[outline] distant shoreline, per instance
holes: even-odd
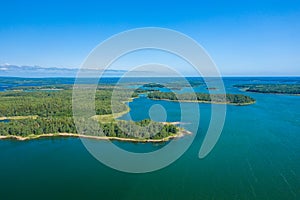
[[[0,140],[7,139],[13,139],[17,140],[22,141],[37,139],[47,137],[77,137],[90,139],[103,140],[108,140],[125,141],[129,142],[148,143],[159,143],[166,142],[172,139],[179,138],[183,137],[183,136],[192,134],[191,132],[181,128],[181,129],[178,133],[164,138],[158,139],[147,139],[129,138],[113,137],[99,136],[95,136],[79,134],[71,133],[55,133],[36,135],[32,135],[34,134],[25,137],[21,136],[12,135],[0,136]]]

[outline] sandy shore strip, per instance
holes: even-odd
[[[14,120],[29,119],[36,119],[39,117],[36,115],[30,115],[28,116],[17,116],[3,117],[5,116],[0,117],[0,120]]]
[[[146,142],[157,143],[164,142],[168,141],[172,139],[183,137],[184,135],[188,135],[192,134],[191,132],[184,129],[181,129],[177,134],[169,136],[165,138],[159,139],[148,139],[128,138],[113,137],[99,136],[95,136],[79,134],[71,133],[56,133],[48,134],[34,135],[30,135],[25,137],[19,136],[14,135],[0,136],[0,140],[3,139],[15,139],[21,141],[36,139],[46,137],[76,137],[92,139],[101,140],[115,140],[122,141],[135,142],[148,143]]]

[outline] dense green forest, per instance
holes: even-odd
[[[243,89],[246,91],[251,92],[266,93],[285,94],[300,94],[300,84],[244,84],[240,85],[235,85],[235,87]]]
[[[37,115],[41,117],[58,116],[72,116],[72,90],[47,91],[49,90],[41,91],[38,90],[29,92],[27,91],[12,91],[4,92],[0,93],[0,117],[20,116]],[[97,90],[95,100],[95,107],[97,115],[111,114],[111,102],[112,90]],[[125,101],[129,98],[126,90],[121,90],[117,93],[121,101],[114,101],[114,112],[121,112],[127,109],[126,105],[121,102]],[[136,96],[138,94],[132,93]]]
[[[11,119],[5,122],[0,122],[0,135],[8,135],[27,136],[32,134],[37,135],[52,133],[76,133],[99,136],[103,136],[127,138],[160,139],[176,134],[179,128],[171,124],[165,124],[148,120],[144,120],[139,122],[115,120],[111,117],[109,121],[101,122],[95,122],[91,123],[91,120],[83,119],[79,119],[84,128],[78,132],[76,129],[72,115],[72,90],[65,90],[66,86],[64,89],[52,91],[46,90],[40,91],[40,88],[29,88],[33,91],[9,91],[0,93],[0,117],[27,116],[37,116],[37,118]],[[108,115],[112,114],[111,99],[112,101],[113,89],[98,89],[95,96],[95,109],[97,115]],[[129,109],[123,102],[132,97],[136,97],[141,91],[137,92],[131,90],[122,89],[114,91],[118,99],[114,103],[114,112],[123,112]],[[100,126],[94,126],[96,123]],[[93,132],[87,131],[88,130],[93,130]]]
[[[178,132],[178,128],[174,125],[170,124],[164,124],[148,120],[143,120],[139,122],[128,121],[120,120],[112,121],[109,123],[103,123],[99,122],[98,127],[93,123],[86,121],[82,119],[82,126],[80,130],[80,134],[99,136],[115,137],[126,138],[149,139],[160,139],[165,138]],[[6,136],[7,135],[12,135],[21,136],[25,137],[33,134],[35,135],[39,135],[51,133],[78,133],[72,117],[39,117],[36,119],[29,119],[11,120],[8,122],[0,122],[0,135]],[[149,126],[145,126],[146,123]]]
[[[190,93],[176,94],[172,92],[159,92],[155,91],[148,94],[148,98],[153,99],[163,99],[175,101],[195,101],[204,102],[219,103],[223,103],[221,102],[239,105],[254,103],[255,101],[254,99],[248,96],[243,95],[239,94],[225,94],[227,95],[219,94],[214,94],[198,93],[194,93],[196,94]]]

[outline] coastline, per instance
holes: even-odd
[[[179,138],[183,137],[183,136],[192,134],[191,132],[186,130],[182,128],[181,127],[179,131],[177,134],[169,136],[164,138],[158,139],[147,139],[129,138],[111,137],[101,136],[97,136],[87,135],[72,133],[55,133],[36,135],[32,135],[34,134],[25,137],[21,136],[11,135],[4,136],[0,136],[0,140],[7,139],[14,139],[19,141],[23,141],[37,139],[47,137],[76,137],[89,139],[102,140],[109,140],[124,141],[129,142],[148,143],[157,143],[166,142],[172,139]]]

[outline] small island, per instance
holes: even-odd
[[[237,85],[235,85],[233,86],[248,92],[265,93],[274,94],[285,94],[296,95],[300,95],[300,84],[241,84]]]
[[[190,93],[176,94],[172,92],[159,92],[155,91],[148,94],[148,98],[156,100],[167,100],[171,101],[188,102],[208,103],[217,104],[224,104],[241,105],[245,105],[254,104],[256,100],[248,96],[240,94],[217,94],[195,93]]]
[[[218,90],[218,88],[214,87],[207,87],[206,90]]]
[[[154,83],[156,82],[148,83],[142,83],[142,88],[147,89],[145,90],[155,89],[164,88],[172,90],[180,90],[183,88],[187,87],[191,87],[193,88],[205,85],[205,84],[203,81],[199,80],[188,80],[184,81],[179,79],[180,80],[176,80],[174,77],[175,80],[170,80],[170,82],[165,81],[160,83]]]
[[[164,88],[165,86],[161,84],[157,83],[147,83],[143,85],[143,87],[148,88]]]

